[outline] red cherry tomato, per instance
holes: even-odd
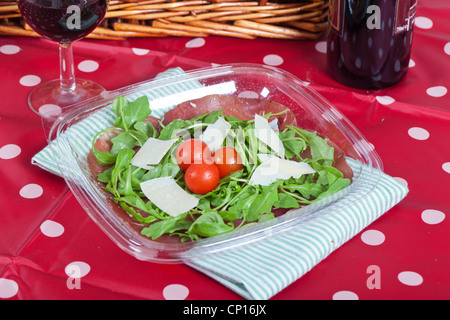
[[[220,179],[228,175],[233,172],[243,169],[242,159],[234,148],[229,146],[227,146],[219,149],[215,151],[215,152],[212,156],[213,161],[219,169],[220,175]]]
[[[191,164],[186,171],[185,176],[185,182],[188,189],[195,193],[200,194],[205,194],[215,189],[219,182],[220,176],[219,170],[215,164],[201,163],[203,164]]]
[[[207,145],[202,141],[198,139],[188,139],[190,140],[183,141],[178,147],[176,151],[176,158],[177,162],[180,167],[185,172],[191,164],[198,163],[212,163],[211,151]]]

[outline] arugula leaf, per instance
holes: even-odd
[[[274,219],[274,214],[272,213],[268,213],[270,214],[265,214],[261,215],[259,219],[258,220],[259,223],[265,222],[270,220]]]
[[[115,98],[112,104],[112,108],[117,117],[115,121],[115,126],[123,129],[127,132],[136,122],[144,120],[147,116],[151,114],[148,98],[144,96],[137,98],[134,102],[129,102],[125,97],[122,96]]]
[[[316,198],[317,197],[327,189],[323,186],[323,185],[315,183],[305,183],[301,184],[288,184],[284,186],[283,185],[283,189],[286,189],[292,192],[297,192],[302,195],[305,199],[309,199],[312,197]]]
[[[166,163],[162,165],[161,173],[160,177],[170,177],[174,178],[180,171],[180,166],[179,168],[178,164],[170,163]]]
[[[135,123],[134,127],[136,131],[140,132],[141,133],[147,137],[147,139],[151,137],[154,138],[156,138],[159,134],[155,128],[154,127],[151,121],[141,121],[136,123]]]
[[[221,115],[223,111],[221,110],[217,110],[210,113],[205,116],[202,122],[205,123],[211,124],[216,122],[217,121],[219,116]]]
[[[245,218],[246,221],[253,221],[258,220],[261,215],[266,213],[270,213],[274,205],[278,200],[278,188],[284,181],[276,181],[270,185],[262,187],[262,192],[258,195],[250,206],[248,214]]]
[[[119,185],[118,190],[119,194],[127,196],[131,195],[135,195],[135,193],[132,186],[131,173],[131,166],[128,166],[123,172],[123,173],[119,175]]]
[[[335,181],[338,179],[342,179],[343,177],[343,173],[334,167],[327,165],[322,165],[318,163],[311,163],[311,165],[318,175],[317,183],[319,184],[326,185],[330,185]]]
[[[171,218],[158,221],[145,228],[141,229],[141,234],[145,236],[149,237],[153,240],[157,239],[162,235],[168,233],[172,233],[181,230],[187,230],[192,223],[193,222],[185,220],[187,214],[183,214],[176,217]]]
[[[299,208],[300,206],[297,200],[297,199],[290,195],[285,193],[281,193],[279,194],[278,195],[278,202],[277,200],[274,204],[274,207],[279,208]]]
[[[111,180],[111,176],[113,169],[113,167],[111,167],[102,172],[98,174],[97,178],[99,182],[106,183],[107,183]]]
[[[285,156],[288,158],[292,158],[296,156],[296,157],[300,159],[301,157],[301,153],[307,148],[307,144],[305,140],[303,138],[299,137],[296,136],[296,132],[291,130],[285,130],[287,131],[280,132],[279,135],[280,139],[282,142],[285,148]]]
[[[96,139],[111,128],[107,128],[97,133],[94,137],[92,141],[92,150],[95,157],[98,163],[103,166],[115,163],[116,159],[116,155],[114,155],[107,151],[101,151],[96,148],[95,143],[98,140]]]
[[[177,131],[183,126],[184,122],[183,120],[179,119],[175,119],[175,120],[171,122],[161,130],[159,137],[159,139],[164,140],[169,140],[175,138],[176,136]]]
[[[119,151],[117,157],[116,162],[111,172],[111,178],[107,186],[107,190],[108,190],[116,196],[118,196],[121,194],[118,189],[118,184],[121,180],[121,175],[123,171],[127,169],[130,165],[131,160],[135,153],[135,151],[131,149],[123,149]],[[130,189],[126,189],[127,193]]]
[[[122,206],[125,204],[141,210],[149,214],[149,216],[144,218],[140,213],[131,208],[131,210],[125,210],[130,213],[135,217],[137,221],[147,224],[157,220],[167,219],[164,214],[160,214],[157,209],[154,208],[151,202],[145,202],[140,196],[134,195],[126,195],[128,196],[116,197],[114,200]]]
[[[125,109],[124,116],[124,122],[130,127],[135,123],[139,121],[143,121],[147,116],[151,114],[151,111],[149,107],[149,102],[147,96],[143,96],[136,99],[132,102],[129,102]]]
[[[248,214],[251,206],[255,200],[258,196],[258,192],[254,192],[248,191],[239,195],[239,196],[236,200],[233,205],[231,205],[228,209],[228,213],[223,215],[222,215],[226,221],[227,220],[231,221],[235,219],[242,218],[249,215]]]
[[[128,132],[130,131],[122,131],[122,132],[118,134],[118,135],[111,139],[111,141],[113,144],[110,153],[114,155],[117,155],[120,150],[125,149],[132,149],[136,146],[136,141],[134,137]]]
[[[234,227],[232,223],[228,224],[225,223],[220,215],[215,211],[206,211],[199,217],[194,221],[186,233],[191,234],[196,234],[200,236],[206,237],[210,237],[218,235],[232,231]]]
[[[142,178],[142,182],[145,181],[157,178],[164,177],[175,177],[180,171],[180,167],[176,164],[168,162],[169,163],[161,163],[148,170],[148,171]]]
[[[325,198],[335,193],[344,189],[350,185],[351,183],[350,179],[346,179],[343,178],[335,180],[332,184],[330,184],[327,190],[319,195],[316,200],[320,200]]]
[[[302,129],[288,125],[285,127],[293,131],[305,140],[311,151],[311,157],[317,161],[321,160],[324,165],[331,165],[334,160],[334,148],[329,145],[326,140],[317,135],[317,132],[312,132]]]
[[[147,224],[151,223],[157,220],[157,219],[159,219],[152,215],[150,215],[144,218],[143,216],[132,207],[127,205],[127,202],[121,201],[119,203],[122,208],[127,212],[133,216],[135,220],[142,223]]]
[[[128,103],[128,101],[125,97],[121,96],[115,98],[112,104],[112,108],[117,117],[115,121],[114,125],[123,129],[127,129],[124,122],[124,111]]]

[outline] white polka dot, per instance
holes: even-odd
[[[30,199],[34,199],[40,197],[43,193],[43,189],[40,185],[36,184],[28,184],[21,188],[21,189],[19,192],[20,195],[24,198]]]
[[[132,48],[133,53],[140,56],[145,55],[151,51],[148,49]]]
[[[409,271],[403,271],[398,274],[398,280],[402,283],[409,286],[417,286],[422,284],[423,283],[423,279],[421,275],[415,272]]]
[[[19,52],[20,52],[20,47],[19,47],[15,45],[4,45],[0,47],[0,52],[4,54],[10,55],[15,54]]]
[[[83,72],[93,72],[97,70],[99,68],[99,64],[95,61],[91,60],[84,60],[78,64],[78,69]]]
[[[408,130],[408,135],[413,138],[417,140],[427,140],[430,136],[429,132],[426,130],[422,128],[418,127],[413,127]]]
[[[320,41],[315,44],[315,48],[318,52],[323,53],[325,54],[327,51],[327,42],[325,41]]]
[[[196,48],[204,46],[206,42],[204,38],[194,38],[186,43],[185,46],[187,48]]]
[[[244,91],[238,94],[239,99],[240,98],[258,98],[259,96],[260,95],[256,92],[252,91]]]
[[[394,177],[394,179],[398,181],[400,183],[406,186],[408,186],[408,182],[403,178],[399,177]]]
[[[385,241],[385,235],[381,232],[377,230],[368,230],[364,232],[363,232],[361,236],[361,239],[365,244],[373,246],[377,246],[381,244]]]
[[[39,77],[35,75],[25,75],[27,76],[23,76],[19,81],[19,83],[23,86],[29,87],[38,85],[41,81],[40,77]]]
[[[40,225],[40,229],[43,234],[49,237],[57,237],[61,236],[64,232],[64,228],[61,224],[51,220],[46,220]]]
[[[173,284],[166,286],[163,290],[163,295],[166,300],[182,300],[186,299],[189,293],[189,289],[186,286],[178,284]]]
[[[436,210],[431,209],[427,209],[422,212],[421,217],[424,222],[428,224],[438,224],[442,222],[445,218],[445,214],[443,212]]]
[[[450,173],[450,162],[447,162],[443,164],[442,167],[442,168],[445,172]]]
[[[415,22],[415,26],[422,29],[428,29],[432,28],[433,24],[433,21],[430,19],[426,17],[416,17]]]
[[[284,61],[282,57],[278,55],[274,54],[268,54],[270,55],[266,55],[263,59],[264,64],[272,66],[278,66],[282,64],[283,64]]]
[[[14,144],[7,144],[0,148],[0,158],[3,159],[11,159],[17,157],[21,152],[21,148],[18,146]]]
[[[443,86],[434,86],[436,87],[431,87],[426,90],[427,94],[432,97],[441,97],[447,94],[447,88]]]
[[[68,264],[65,268],[65,272],[67,276],[74,278],[80,278],[85,276],[89,273],[91,269],[89,265],[89,264],[86,263],[81,261],[75,261]]]
[[[389,105],[393,103],[394,101],[395,103],[395,99],[389,96],[377,96],[376,99],[378,102],[384,105]]]
[[[4,278],[0,278],[0,298],[1,298],[5,299],[10,298],[16,295],[18,291],[18,283],[13,280],[8,279]]]
[[[415,67],[416,64],[414,60],[410,59],[409,62],[409,68]]]
[[[48,117],[54,117],[58,116],[62,113],[62,109],[58,105],[52,104],[44,104],[46,105],[42,105],[39,109],[39,113],[43,116]]]
[[[349,291],[339,291],[334,294],[332,299],[335,300],[357,300],[359,299],[358,295],[353,292]]]
[[[444,52],[448,55],[450,55],[450,42],[449,42],[445,44],[444,48]]]

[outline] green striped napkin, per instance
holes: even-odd
[[[288,231],[271,234],[263,241],[254,241],[249,244],[231,248],[197,258],[188,258],[185,263],[211,277],[247,299],[268,299],[302,276],[331,253],[403,199],[408,192],[407,188],[391,177],[381,172],[369,175],[374,179],[365,181],[337,201],[312,214],[304,214],[298,224],[290,227]],[[86,157],[91,148],[91,141],[97,132],[114,124],[115,116],[110,105],[101,109],[71,127],[62,134],[61,139],[70,138],[72,149],[54,141],[32,158],[32,163],[48,171],[58,175],[68,175],[75,180],[78,174],[82,175],[79,163],[74,162],[76,158],[63,156],[69,152],[74,152],[82,159]],[[126,96],[130,101],[147,94],[150,101],[180,94],[203,88],[196,80],[186,83],[173,85],[140,92]],[[160,117],[175,105],[165,102],[164,107],[152,108],[152,115]],[[181,68],[174,68],[160,74],[158,78],[185,73]],[[349,159],[349,164],[358,172],[362,172],[360,162]],[[57,158],[65,159],[65,163],[58,163]],[[225,85],[217,90],[229,90]]]

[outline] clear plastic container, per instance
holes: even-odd
[[[186,73],[143,82],[110,92],[69,109],[53,123],[48,137],[63,176],[74,195],[88,214],[105,233],[122,249],[141,260],[165,263],[179,263],[189,259],[201,257],[237,246],[248,245],[255,241],[261,241],[304,223],[317,212],[322,209],[333,209],[348,192],[359,192],[362,198],[370,191],[366,187],[369,182],[375,186],[382,171],[382,164],[380,158],[356,127],[335,108],[306,84],[294,76],[278,68],[252,64],[231,64],[191,71]],[[141,235],[123,221],[108,205],[105,196],[90,177],[86,156],[86,142],[95,136],[79,137],[71,134],[71,128],[89,117],[96,116],[118,96],[136,97],[150,93],[155,100],[151,105],[154,112],[162,114],[179,103],[212,94],[226,94],[238,96],[250,96],[275,101],[289,108],[295,113],[299,127],[317,132],[329,138],[343,150],[352,166],[354,177],[350,186],[334,195],[308,206],[293,210],[272,220],[218,236],[193,242],[175,243],[163,243],[149,239]],[[176,86],[184,91],[172,94],[170,89]],[[95,128],[99,131],[105,128]]]

